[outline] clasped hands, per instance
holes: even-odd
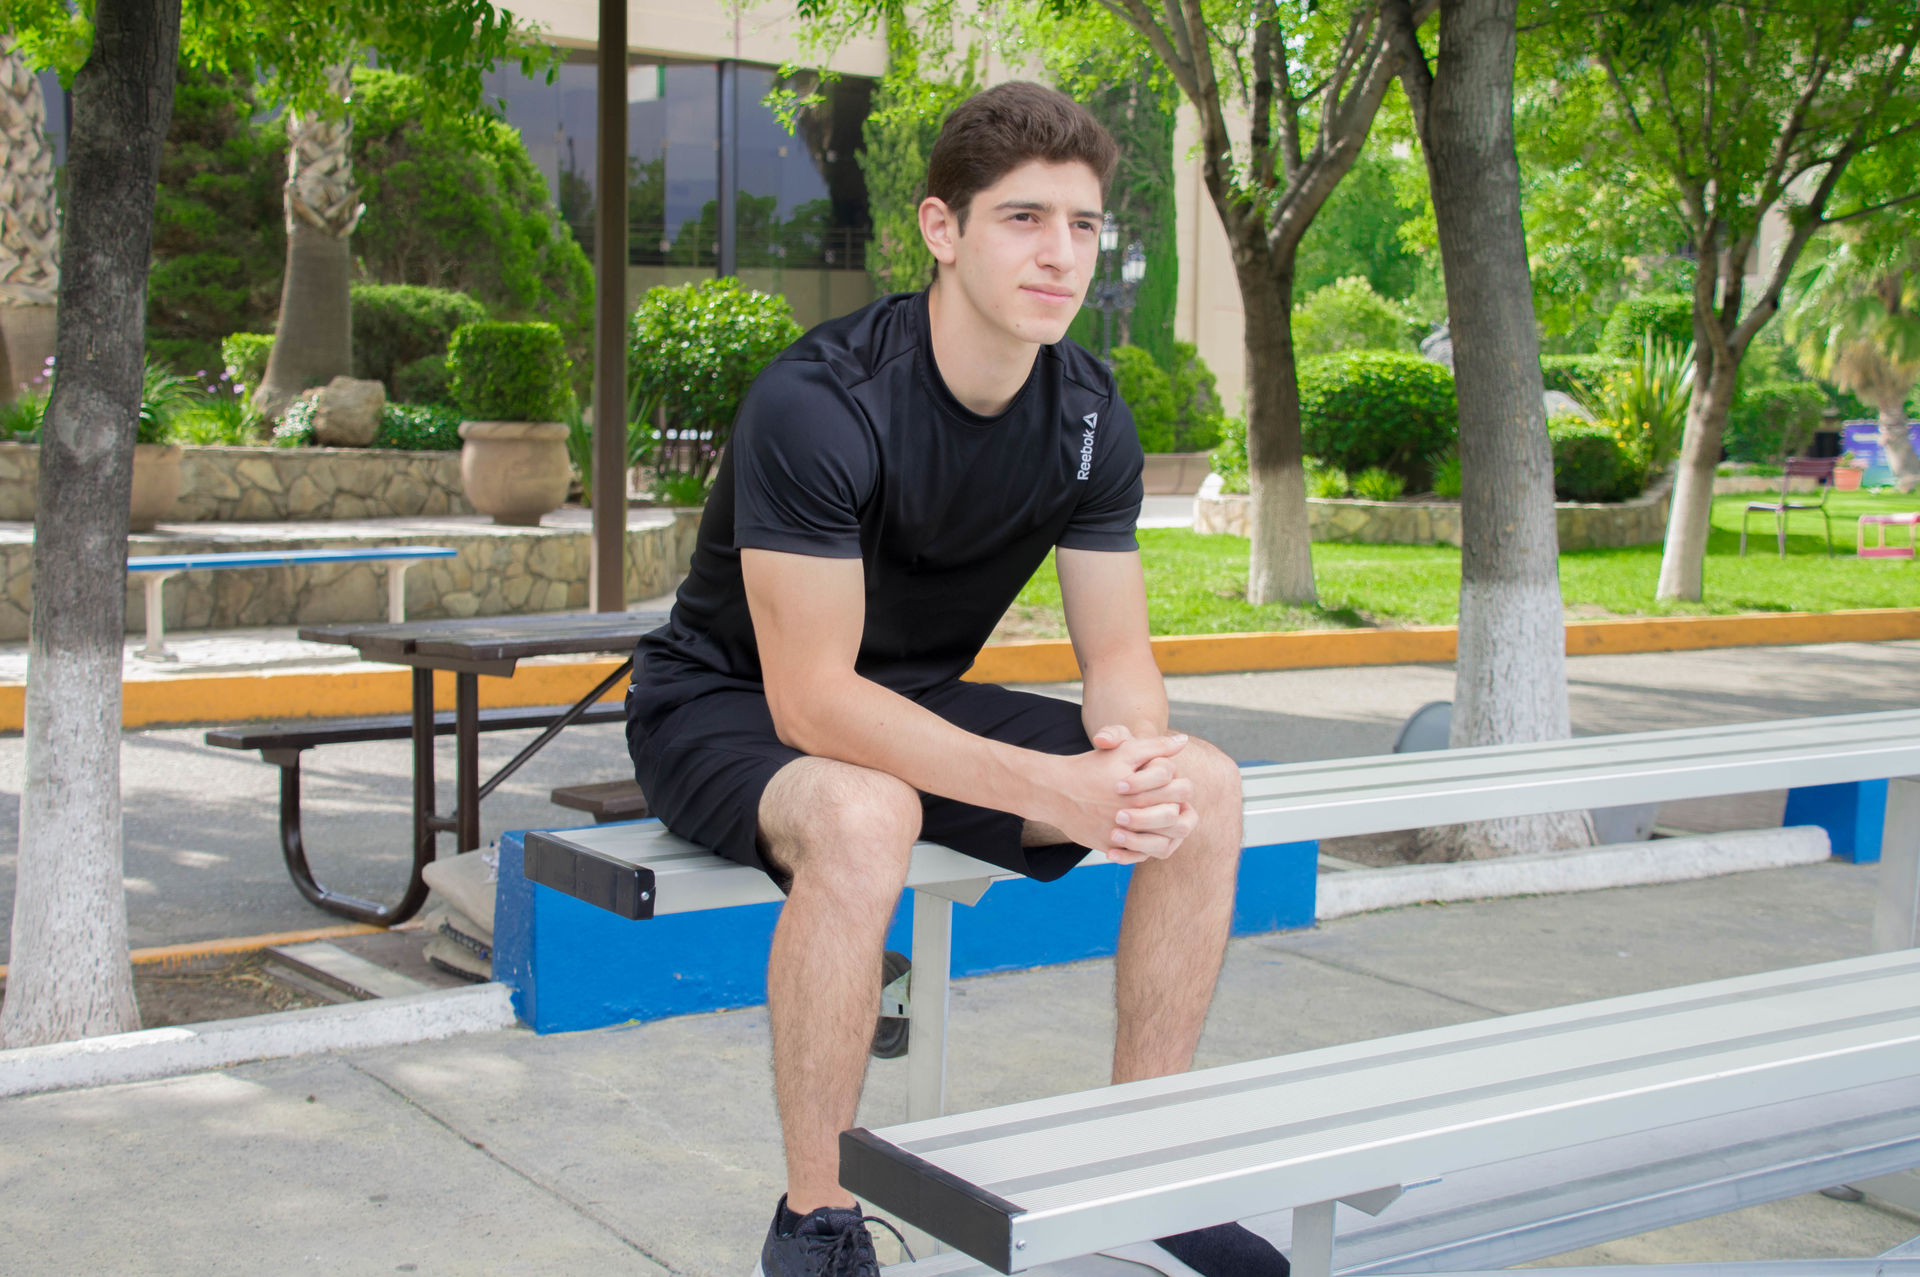
[[[1066,818],[1057,826],[1073,840],[1103,852],[1112,862],[1131,865],[1170,856],[1193,830],[1199,818],[1192,804],[1192,783],[1180,775],[1175,758],[1188,742],[1182,733],[1136,739],[1125,726],[1107,726],[1092,735],[1093,752],[1070,757],[1068,779],[1057,796],[1067,804]]]

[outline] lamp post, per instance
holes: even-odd
[[[1099,240],[1099,261],[1096,280],[1089,292],[1088,304],[1103,313],[1101,358],[1108,361],[1111,356],[1113,313],[1130,314],[1135,305],[1138,289],[1146,274],[1146,256],[1142,244],[1136,240],[1129,243],[1116,271],[1116,250],[1119,244],[1120,230],[1112,212],[1104,214]]]

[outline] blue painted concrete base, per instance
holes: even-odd
[[[537,1032],[548,1033],[761,1004],[766,998],[765,965],[780,904],[766,904],[631,922],[524,879],[524,833],[501,836],[494,941],[494,977],[512,988],[516,1013]],[[953,975],[967,976],[1112,955],[1130,870],[1117,865],[1075,870],[1053,884],[1017,880],[995,884],[977,906],[954,909]],[[1241,861],[1233,931],[1239,935],[1310,926],[1314,916],[1317,842],[1246,848]],[[910,950],[912,897],[905,892],[889,932],[887,947],[903,952]]]
[[[1797,788],[1789,791],[1783,825],[1818,825],[1828,832],[1834,857],[1858,863],[1872,863],[1880,861],[1888,780],[1876,780]]]

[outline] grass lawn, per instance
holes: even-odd
[[[1784,560],[1775,553],[1770,516],[1754,515],[1748,557],[1738,556],[1738,532],[1745,505],[1765,494],[1716,497],[1705,568],[1703,604],[1657,604],[1654,600],[1661,546],[1579,551],[1560,556],[1561,583],[1568,619],[1663,615],[1698,615],[1920,606],[1920,561],[1855,558],[1856,519],[1863,513],[1920,510],[1920,494],[1834,493],[1830,499],[1836,555],[1828,559],[1818,515],[1793,515]],[[1250,605],[1244,599],[1248,542],[1237,537],[1200,535],[1184,530],[1151,529],[1140,532],[1153,634],[1179,634],[1456,623],[1461,553],[1452,547],[1316,543],[1312,550],[1321,605],[1313,608]],[[996,639],[1065,637],[1057,581],[1050,562],[1027,585],[997,632]],[[1893,540],[1904,545],[1907,529],[1891,529]]]

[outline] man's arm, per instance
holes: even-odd
[[[1145,791],[1134,776],[1147,762],[1178,750],[1178,744],[1157,735],[1066,758],[1027,750],[973,735],[857,673],[855,665],[864,624],[865,583],[862,561],[743,548],[741,565],[772,717],[782,741],[803,752],[889,773],[926,792],[1005,811],[1053,826],[1077,843],[1134,858],[1165,853],[1167,839],[1156,830],[1179,819],[1178,804],[1158,786]],[[1128,812],[1125,829],[1116,820],[1121,810]]]
[[[1083,723],[1098,749],[1114,749],[1139,738],[1167,738],[1168,705],[1163,678],[1152,655],[1142,564],[1138,552],[1078,550],[1061,547],[1055,555],[1067,627],[1082,674]],[[1178,804],[1177,819],[1155,827],[1168,842],[1156,855],[1169,855],[1196,825],[1198,816],[1188,804],[1192,788],[1180,775],[1180,761],[1175,753],[1148,760],[1128,782],[1136,796]],[[1116,818],[1126,824],[1131,813],[1119,813]]]

